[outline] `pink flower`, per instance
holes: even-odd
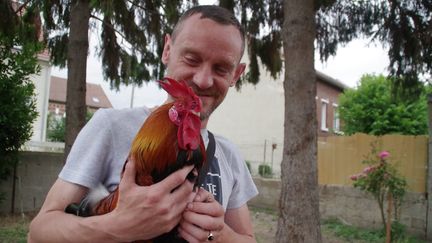
[[[384,159],[388,157],[389,155],[390,157],[390,153],[387,151],[383,151],[379,153],[379,157],[382,159]]]
[[[351,180],[355,181],[361,178],[365,177],[366,176],[362,173],[358,173],[360,174],[351,175],[350,178]]]
[[[376,169],[374,166],[369,166],[365,168],[364,168],[363,172],[364,174],[368,174],[372,172]]]

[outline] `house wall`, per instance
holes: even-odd
[[[63,116],[64,113],[65,115],[66,109],[65,105],[64,103],[60,103],[51,101],[49,101],[48,112],[59,116]],[[58,114],[56,111],[58,108]]]
[[[31,79],[35,85],[36,105],[36,109],[38,113],[38,117],[33,124],[33,134],[31,138],[32,141],[46,141],[46,131],[47,117],[48,103],[50,78],[51,70],[51,66],[47,58],[43,56],[39,56],[38,61],[39,66],[40,64],[41,70],[38,75],[32,75]]]
[[[257,173],[259,164],[264,163],[271,165],[273,160],[273,169],[276,174],[280,174],[280,163],[282,159],[283,137],[284,111],[284,94],[281,80],[263,80],[255,86],[248,84],[244,84],[239,92],[233,88],[229,90],[225,100],[216,110],[209,121],[208,129],[216,134],[220,134],[227,138],[239,147],[242,154],[247,161],[251,162],[253,175]],[[276,149],[272,151],[272,144],[276,144]]]
[[[318,130],[318,136],[322,137],[325,136],[330,136],[334,135],[334,131],[337,131],[334,126],[334,121],[333,119],[335,115],[335,110],[338,106],[338,95],[342,92],[340,89],[328,84],[324,82],[319,82],[318,80],[317,85],[317,94],[316,99]],[[327,130],[321,128],[321,114],[323,107],[323,102],[327,101],[326,106],[327,106],[326,125]]]
[[[209,121],[208,129],[227,138],[238,146],[245,159],[251,163],[252,169],[252,174],[258,174],[258,166],[263,163],[270,165],[274,174],[276,177],[280,175],[280,164],[282,160],[282,156],[284,132],[284,101],[283,76],[276,80],[272,79],[264,70],[261,70],[262,79],[256,86],[249,84],[244,84],[239,92],[234,89],[230,89],[223,103],[216,110]],[[320,118],[321,99],[328,99],[327,122],[329,129],[327,132],[319,132],[319,135],[324,136],[333,135],[333,104],[337,104],[338,90],[333,86],[325,84],[321,81],[317,81],[317,110],[318,114],[317,118]],[[273,150],[272,144],[276,144],[276,148]],[[318,128],[320,131],[320,124]]]

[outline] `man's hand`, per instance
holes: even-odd
[[[212,194],[201,188],[200,188],[192,203],[188,204],[186,211],[183,214],[183,219],[181,220],[179,230],[180,234],[183,238],[191,243],[207,241],[210,233],[212,234],[215,240],[218,238],[225,225],[224,220],[224,212],[223,208],[214,198]]]
[[[183,212],[186,207],[188,202],[191,202],[195,195],[193,191],[193,184],[185,179],[187,175],[193,168],[193,166],[188,166],[172,174],[160,182],[151,186],[142,187],[135,183],[135,175],[136,173],[134,164],[131,160],[126,166],[122,179],[119,186],[119,200],[116,208],[110,213],[110,217],[115,223],[109,229],[115,239],[122,242],[143,239],[149,239],[170,231],[179,223]]]

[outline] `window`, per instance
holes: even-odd
[[[341,132],[340,131],[340,120],[339,115],[338,106],[337,104],[333,104],[333,129],[335,133]]]
[[[96,97],[92,97],[93,102],[98,103],[101,101]]]
[[[327,108],[329,101],[325,99],[321,99],[321,130],[324,131],[328,131],[327,122]]]

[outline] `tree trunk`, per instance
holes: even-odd
[[[387,193],[387,200],[388,204],[387,213],[387,221],[385,226],[386,228],[386,238],[385,242],[387,243],[391,243],[391,227],[392,221],[391,216],[393,199],[392,201],[392,195],[389,190]]]
[[[87,57],[89,45],[88,33],[90,13],[89,0],[74,0],[71,4],[69,41],[68,46],[67,58],[68,76],[66,102],[66,123],[65,146],[65,159],[66,159],[74,141],[79,132],[85,123],[86,107],[86,71]]]
[[[285,61],[285,79],[284,83],[285,99],[285,109],[284,142],[281,181],[280,214],[275,242],[312,242],[317,243],[321,242],[319,204],[318,178],[317,171],[317,128],[315,95],[316,97],[316,77],[314,67],[314,40],[315,36],[314,9],[314,0],[285,0],[284,5],[283,42]]]

